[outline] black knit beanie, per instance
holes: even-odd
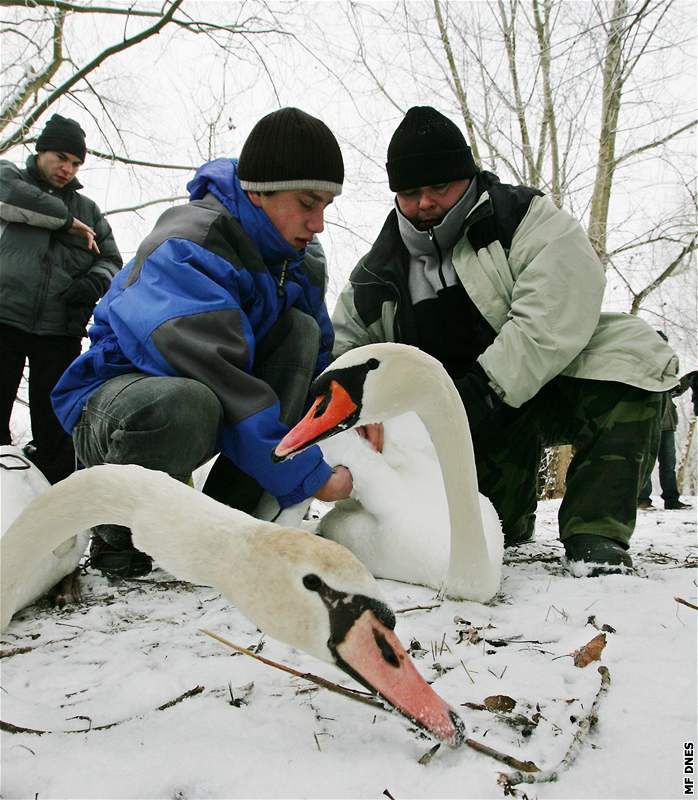
[[[389,145],[386,166],[391,190],[397,192],[424,186],[432,186],[475,176],[478,171],[471,152],[460,130],[454,123],[432,107],[411,107],[394,133]]]
[[[256,192],[306,189],[330,192],[335,195],[341,194],[344,175],[343,159],[336,139],[324,122],[296,108],[286,107],[266,115],[257,122],[244,143],[238,162],[238,175],[243,189]]]
[[[78,157],[84,162],[86,154],[85,132],[75,120],[63,117],[55,113],[48,121],[36,142],[36,152],[47,151],[58,151],[68,153]]]

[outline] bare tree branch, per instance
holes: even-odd
[[[53,25],[52,44],[52,57],[45,69],[19,87],[7,104],[0,111],[0,131],[4,130],[15,118],[30,97],[44,87],[47,86],[64,61],[63,52],[63,27],[65,19],[65,13],[61,10],[57,15]],[[22,132],[29,126],[23,126]]]
[[[152,26],[103,50],[87,64],[78,70],[54,90],[47,98],[36,104],[34,108],[21,122],[18,130],[0,143],[0,153],[4,152],[21,140],[25,133],[47,109],[60,97],[85,76],[97,68],[110,57],[151,37],[156,34],[171,21],[172,17],[184,0],[173,0],[167,12]]]
[[[113,209],[103,212],[104,216],[114,215],[129,212],[133,212],[155,205],[165,203],[171,203],[189,199],[189,195],[179,195],[177,196],[167,197],[144,202],[140,204]]]
[[[675,273],[679,266],[683,261],[685,257],[689,255],[697,249],[698,234],[694,234],[690,242],[685,245],[675,259],[663,270],[661,274],[648,285],[634,296],[630,311],[631,314],[636,314],[645,298],[656,289],[668,278]]]
[[[698,124],[698,120],[694,120],[664,137],[653,141],[625,153],[617,158],[614,163],[616,167],[625,161],[641,153],[658,147],[694,127]]]
[[[126,164],[137,166],[152,167],[152,168],[178,170],[193,172],[197,169],[199,165],[182,165],[144,161],[102,152],[89,148],[87,152],[99,158]]]

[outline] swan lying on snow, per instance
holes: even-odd
[[[164,474],[133,465],[105,465],[79,471],[40,494],[15,519],[0,539],[2,630],[26,601],[25,586],[32,580],[36,565],[80,531],[101,523],[121,524],[131,528],[135,547],[150,554],[164,568],[180,579],[216,587],[265,633],[344,670],[415,723],[451,745],[461,744],[465,735],[463,722],[421,677],[394,632],[395,616],[383,600],[377,583],[360,561],[342,546],[309,533],[261,521],[225,506]]]
[[[58,543],[56,547],[45,551],[31,552],[27,543],[27,566],[32,568],[24,570],[24,576],[11,603],[12,613],[33,603],[48,593],[64,579],[75,571],[86,549],[89,538],[89,530],[83,530],[77,533],[73,527],[73,535]],[[21,450],[13,446],[0,446],[0,511],[2,536],[26,506],[50,488],[50,484],[38,468],[24,456]],[[3,594],[3,614],[5,607],[5,598]]]
[[[382,421],[412,411],[418,415],[428,432],[437,453],[447,500],[450,544],[445,589],[448,597],[487,602],[500,586],[503,554],[503,534],[493,508],[478,495],[476,469],[469,426],[462,402],[451,379],[438,361],[415,347],[400,344],[384,343],[359,347],[340,356],[312,384],[311,393],[316,399],[308,413],[275,448],[275,457],[280,460],[292,456],[308,446],[349,428]],[[429,530],[425,531],[422,548],[413,535],[409,559],[399,556],[402,543],[397,525],[384,526],[384,521],[378,518],[372,534],[384,540],[375,545],[368,534],[358,537],[353,533],[338,533],[336,525],[334,535],[356,551],[367,567],[379,575],[407,581],[439,585],[433,578],[433,563],[428,569],[419,563],[431,546]],[[340,506],[338,514],[351,515]]]

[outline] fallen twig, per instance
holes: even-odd
[[[259,655],[246,648],[237,645],[214,633],[204,629],[200,629],[201,632],[216,640],[239,653],[246,655],[267,665],[316,684],[333,692],[338,693],[363,703],[389,711],[391,710],[369,693],[344,687],[314,674],[301,672],[285,665]]]
[[[512,756],[502,753],[476,740],[468,738],[464,742],[471,748],[481,753],[489,756],[519,771],[512,775],[535,773],[540,772],[540,768],[532,761],[521,761]]]
[[[30,652],[34,650],[34,648],[30,646],[25,646],[23,647],[19,647],[13,648],[9,650],[4,650],[0,651],[0,659]]]
[[[321,687],[386,711],[392,710],[367,693],[349,689],[310,673],[303,673],[287,666],[258,655],[247,649],[239,646],[214,633],[201,628],[200,631],[235,651],[255,659],[266,665],[314,683]],[[496,759],[522,772],[534,771],[540,769],[531,761],[524,762],[493,749],[475,740],[467,738],[463,743],[481,753]]]
[[[107,730],[121,724],[138,719],[142,719],[145,715],[141,714],[118,721],[97,726],[92,726],[91,719],[88,728],[76,730],[63,730],[59,731],[28,728],[17,726],[11,723],[0,720],[0,730],[12,733],[28,733],[37,735],[52,734],[78,733],[82,734],[90,732]],[[188,698],[204,692],[204,686],[197,686],[170,701],[158,706],[156,710],[165,710]],[[72,719],[90,719],[87,717],[73,717]]]
[[[526,773],[522,770],[512,773],[499,773],[498,782],[504,789],[506,794],[514,786],[521,783],[552,782],[558,779],[562,770],[570,766],[576,757],[580,745],[583,739],[597,721],[597,711],[601,698],[607,691],[610,684],[610,674],[607,667],[599,666],[598,671],[601,676],[600,685],[588,714],[580,720],[569,747],[564,757],[555,768],[531,773]]]
[[[696,605],[680,597],[674,597],[674,600],[678,603],[686,606],[695,610],[698,610],[698,605]]]
[[[441,603],[436,603],[429,605],[418,605],[395,610],[395,614],[405,613],[417,610],[430,610],[441,607]]]
[[[204,686],[197,686],[185,692],[179,696],[157,707],[157,710],[165,710],[183,701],[184,700],[202,693],[204,690]]]

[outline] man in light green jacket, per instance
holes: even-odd
[[[635,526],[638,491],[651,471],[657,451],[661,418],[671,389],[677,382],[678,359],[672,349],[636,316],[600,312],[606,278],[581,225],[536,189],[502,184],[494,174],[479,170],[458,126],[431,107],[413,107],[397,128],[388,147],[387,173],[397,200],[372,248],[353,271],[334,312],[335,356],[365,343],[393,341],[415,345],[438,359],[450,374],[463,400],[473,435],[480,491],[491,499],[501,518],[507,545],[519,544],[532,538],[535,518],[538,467],[544,446],[570,443],[575,453],[567,474],[567,488],[559,513],[559,528],[568,562],[586,562],[590,568],[574,571],[594,575],[622,571],[632,566],[627,546]],[[364,434],[380,450],[383,430],[369,425]]]

